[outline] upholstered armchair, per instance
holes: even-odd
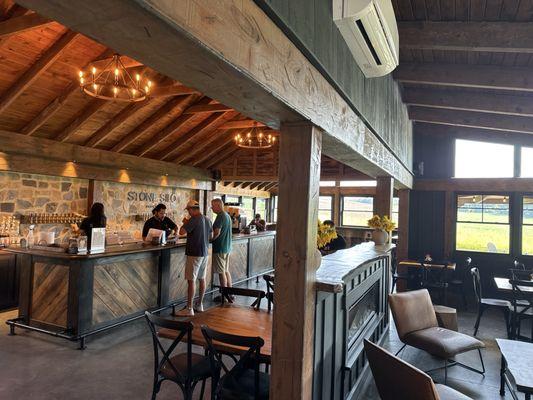
[[[470,398],[451,388],[444,385],[434,384],[430,376],[418,369],[400,359],[377,345],[365,340],[364,343],[365,350],[379,394],[382,400],[469,400]]]
[[[443,366],[427,372],[433,371],[444,368],[446,384],[448,367],[456,365],[484,375],[485,369],[480,349],[485,347],[482,342],[473,337],[438,326],[438,322],[429,293],[426,289],[393,294],[389,294],[389,303],[400,340],[405,344],[396,354],[397,355],[408,345],[426,352],[445,361]],[[461,363],[453,359],[456,355],[474,350],[478,350],[482,369],[479,370]]]

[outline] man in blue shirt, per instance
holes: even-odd
[[[187,239],[185,251],[186,257],[185,275],[188,285],[187,306],[183,309],[176,313],[176,316],[194,316],[193,301],[196,287],[196,280],[199,280],[199,300],[195,307],[196,311],[203,312],[203,302],[206,286],[205,280],[208,261],[208,245],[212,235],[212,228],[211,221],[201,213],[198,202],[194,200],[190,200],[187,204],[186,210],[187,210],[191,218],[184,218],[179,233],[181,235],[187,234]]]
[[[212,210],[217,216],[213,225],[212,253],[213,259],[212,263],[214,272],[218,273],[219,277],[220,286],[225,287],[232,287],[232,281],[231,274],[229,271],[229,260],[232,243],[232,223],[230,215],[223,209],[223,203],[221,199],[215,199],[211,201]]]

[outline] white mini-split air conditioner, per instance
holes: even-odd
[[[360,68],[367,78],[383,76],[391,72],[399,65],[399,42],[397,25],[391,0],[333,0],[333,18],[342,35]]]

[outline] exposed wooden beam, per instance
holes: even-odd
[[[51,102],[21,130],[21,133],[28,135],[32,135],[56,113],[66,102],[71,95],[80,89],[79,85],[77,81],[72,81],[63,91],[62,93]],[[98,58],[105,57],[112,54],[112,50],[107,49],[99,55]]]
[[[93,99],[86,107],[82,109],[66,127],[54,137],[54,141],[55,140],[63,142],[69,140],[74,133],[85,123],[97,112],[105,105],[108,104],[106,100],[97,99]]]
[[[38,60],[33,63],[11,87],[4,92],[0,98],[0,114],[6,110],[22,93],[26,89],[59,58],[64,51],[74,42],[78,35],[76,32],[69,31],[64,34],[47,50],[42,55]]]
[[[264,190],[268,191],[272,189],[278,185],[278,183],[276,182],[270,182],[272,183],[267,184],[264,189]]]
[[[244,189],[249,187],[253,182],[243,182],[243,185],[242,183],[241,188],[243,188]]]
[[[184,113],[180,113],[171,123],[166,126],[161,130],[153,137],[148,140],[136,150],[134,154],[139,156],[143,156],[153,149],[162,142],[166,139],[171,136],[196,116],[192,114],[185,115]],[[189,104],[196,102],[200,98],[199,95],[192,95],[188,98]],[[199,102],[205,102],[207,103],[212,100],[205,98]],[[184,112],[187,110],[185,108]]]
[[[256,176],[256,177],[248,175],[223,175],[223,179],[226,180],[242,180],[268,182],[278,182],[278,176],[273,176],[275,175],[269,176]],[[257,178],[255,179],[252,178]]]
[[[200,91],[181,85],[168,85],[164,86],[156,86],[150,94],[150,97],[172,97],[182,95],[196,94],[200,94]]]
[[[142,102],[136,102],[131,104],[127,106],[116,115],[91,136],[83,145],[90,147],[95,147],[103,141],[117,128],[123,123],[145,107],[150,104],[150,100],[146,100]]]
[[[34,13],[29,14],[20,16],[8,19],[4,21],[0,22],[0,40],[6,38],[10,36],[19,34],[38,28],[43,27],[52,23],[53,21],[43,17],[41,15]]]
[[[504,179],[498,178],[485,178],[481,179],[475,178],[451,178],[449,179],[434,180],[430,179],[416,179],[414,185],[414,190],[427,191],[482,191],[499,191],[518,192],[529,191],[533,186],[533,178],[508,178]]]
[[[223,150],[229,147],[233,147],[233,142],[230,138],[230,135],[222,136],[222,137],[216,140],[213,145],[208,148],[203,152],[198,154],[186,162],[196,166],[202,165],[218,155]]]
[[[52,140],[24,135],[8,131],[0,131],[0,139],[2,155],[0,159],[0,170],[15,171],[29,173],[40,173],[44,171],[51,175],[77,177],[77,178],[125,182],[163,186],[168,186],[207,190],[211,187],[211,173],[206,170],[143,158],[67,143],[62,143]]]
[[[528,22],[509,22],[445,21],[441,22],[431,21],[417,21],[415,22],[399,22],[398,25],[401,47],[406,49],[429,50],[464,51],[493,52],[533,53],[533,25]]]
[[[533,133],[533,117],[512,116],[497,114],[492,114],[476,112],[453,110],[440,109],[424,107],[413,106],[409,108],[409,117],[415,121],[432,123],[449,125],[471,127],[489,129],[503,131],[529,133]]]
[[[229,130],[224,132],[218,132],[218,134],[214,134],[210,135],[204,140],[200,143],[195,144],[194,148],[191,148],[189,154],[183,154],[177,158],[173,161],[179,164],[192,164],[200,160],[205,157],[212,150],[216,149],[220,143],[226,143],[233,134]],[[216,142],[220,142],[217,145]]]
[[[229,142],[221,151],[217,153],[217,155],[208,160],[204,163],[199,165],[205,165],[205,168],[209,169],[214,167],[218,165],[228,158],[232,157],[235,153],[239,151],[239,149],[233,142]]]
[[[229,111],[222,113],[215,113],[210,116],[192,129],[179,137],[165,149],[161,153],[161,159],[170,159],[177,154],[180,156],[174,158],[172,161],[177,163],[184,155],[190,155],[191,152],[197,144],[203,142],[204,137],[208,135],[221,137],[215,132],[214,132],[219,125],[232,118],[237,114],[235,111]]]
[[[520,96],[507,94],[484,93],[456,90],[447,90],[432,88],[404,87],[403,94],[403,101],[407,104],[412,105],[461,110],[485,112],[503,114],[529,116],[533,116],[533,96]]]
[[[446,64],[424,63],[403,63],[393,72],[395,79],[403,83],[425,84],[430,85],[468,87],[507,90],[524,91],[529,92],[533,91],[533,70],[530,68],[525,68],[482,65]]]
[[[244,189],[242,188],[236,188],[229,186],[227,186],[219,182],[215,185],[215,193],[224,194],[242,196],[256,197],[263,198],[270,198],[270,193],[265,191],[254,190],[249,188]]]
[[[254,182],[250,187],[250,189],[256,189],[264,182]]]
[[[264,127],[265,125],[259,122],[252,120],[246,119],[248,120],[229,121],[219,127],[219,129],[233,129],[248,128],[252,128],[256,126],[259,127]]]
[[[174,109],[178,108],[182,111],[193,100],[189,97],[176,97],[169,100],[152,114],[131,131],[118,143],[109,150],[119,152],[123,151],[145,133],[145,131]]]
[[[186,113],[188,114],[203,113],[224,112],[233,110],[232,109],[232,108],[224,105],[222,104],[209,104],[205,105],[199,105],[193,106],[188,109]]]

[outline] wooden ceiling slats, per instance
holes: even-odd
[[[4,39],[10,36],[15,35],[38,28],[39,28],[50,24],[54,22],[35,13],[28,14],[16,17],[13,17],[4,21],[0,22],[0,39]]]
[[[199,105],[193,106],[188,109],[187,108],[186,114],[203,113],[207,113],[222,112],[229,111],[233,110],[233,109],[229,107],[222,104],[209,104],[205,105]]]
[[[156,86],[151,93],[151,97],[172,97],[181,95],[198,94],[202,94],[196,90],[183,85],[167,85],[165,86]]]
[[[254,121],[255,120],[243,119],[245,120],[231,121],[227,122],[220,126],[218,129],[233,129],[248,128],[258,127],[262,127],[266,126],[262,123]]]
[[[62,142],[69,140],[74,133],[96,113],[103,107],[107,104],[107,101],[99,99],[94,99],[90,101],[88,106],[82,109],[70,123],[60,132],[53,139]]]
[[[15,83],[4,93],[0,99],[0,114],[6,110],[13,101],[26,89],[49,67],[58,59],[61,55],[76,39],[78,34],[69,30],[49,48],[35,63],[31,65]]]
[[[231,130],[228,130],[224,132],[220,132],[216,135],[210,135],[203,141],[199,143],[195,143],[193,148],[191,148],[188,154],[183,154],[176,158],[175,161],[177,164],[188,163],[193,163],[202,158],[206,156],[210,149],[216,149],[215,142],[223,140],[225,143],[230,136]]]
[[[62,93],[51,102],[34,118],[21,130],[21,133],[28,135],[32,135],[61,108],[72,94],[80,89],[77,81],[73,80],[64,90]],[[96,59],[106,58],[112,54],[112,50],[107,49],[99,55]]]
[[[162,155],[163,159],[170,159],[177,154],[180,154],[176,157],[174,157],[172,161],[178,163],[180,159],[184,156],[190,155],[196,146],[204,142],[208,136],[220,136],[220,133],[214,132],[217,130],[218,126],[238,115],[238,112],[234,111],[228,111],[220,113],[214,113],[197,126],[185,134],[180,136],[172,143],[163,150]]]
[[[239,131],[229,130],[223,135],[209,146],[203,151],[198,153],[198,155],[194,156],[186,161],[191,163],[191,165],[195,166],[199,166],[204,164],[221,152],[223,150],[232,146],[235,146],[232,139],[234,134]]]
[[[213,156],[199,163],[195,163],[194,166],[199,166],[203,168],[209,168],[217,165],[221,163],[225,160],[232,156],[233,154],[239,150],[239,149],[232,141],[228,141],[226,144],[217,149],[217,150]]]
[[[190,96],[185,97],[177,97],[173,98],[168,101],[132,130],[127,135],[109,150],[122,153],[139,138],[150,128],[173,110],[180,109],[180,114],[186,106],[191,102]]]
[[[207,105],[212,99],[205,98],[201,99],[200,95],[191,95],[188,99],[189,104],[187,108],[174,119],[170,124],[166,126],[155,135],[152,137],[146,139],[144,143],[133,154],[139,156],[144,156],[178,131],[195,117],[195,114],[191,114],[185,115],[184,113],[187,109],[189,107],[199,100],[199,102],[205,102]]]

